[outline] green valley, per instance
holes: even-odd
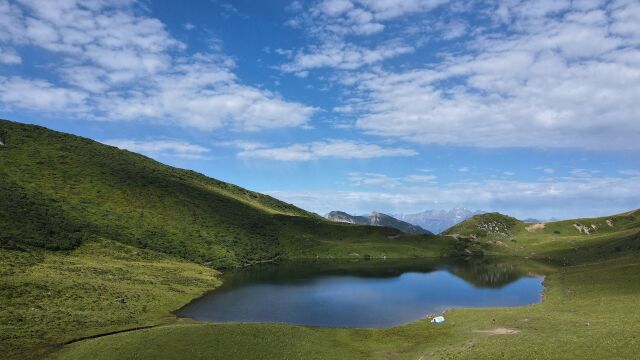
[[[599,218],[531,224],[497,213],[477,215],[447,230],[443,235],[405,234],[396,229],[336,223],[276,199],[190,171],[173,168],[143,156],[85,139],[35,126],[0,120],[0,337],[0,352],[9,358],[98,359],[181,359],[305,358],[310,359],[565,358],[631,358],[640,351],[639,318],[634,309],[640,306],[640,210]],[[423,320],[387,329],[340,329],[274,324],[209,324],[176,317],[172,312],[221,284],[220,272],[263,262],[286,260],[308,261],[339,259],[363,261],[446,257],[518,257],[538,260],[529,272],[545,275],[543,303],[514,308],[457,309],[446,312],[447,322],[439,327]]]

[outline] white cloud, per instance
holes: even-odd
[[[21,57],[14,50],[10,48],[6,48],[0,47],[0,64],[11,65],[20,64],[22,61]]]
[[[358,3],[373,13],[376,19],[386,20],[414,13],[428,11],[448,2],[448,0],[357,0]]]
[[[458,38],[464,35],[467,30],[467,26],[464,22],[460,21],[453,21],[442,25],[441,29],[443,38],[449,40]]]
[[[400,39],[396,38],[376,46],[361,46],[348,41],[347,37],[354,35],[365,36],[381,33],[387,27],[382,23],[402,16],[423,12],[427,12],[448,1],[445,0],[405,0],[401,1],[391,0],[376,1],[360,0],[321,0],[312,4],[307,11],[300,13],[287,23],[291,26],[302,29],[318,41],[319,45],[311,45],[302,50],[294,51],[288,50],[280,51],[281,55],[286,55],[290,62],[279,67],[284,72],[298,73],[303,70],[319,68],[331,68],[345,70],[352,70],[365,66],[379,63],[385,60],[413,52],[416,47],[407,44]],[[453,34],[460,29],[452,29],[452,37],[457,36]]]
[[[169,139],[161,140],[143,140],[121,139],[109,139],[102,141],[103,143],[120,148],[154,157],[174,157],[192,159],[203,159],[211,150],[202,146],[179,140],[173,140]]]
[[[329,16],[338,16],[344,14],[345,12],[354,8],[354,6],[352,2],[348,0],[323,0],[317,7],[325,14]]]
[[[428,184],[424,186],[386,186],[394,183],[388,181],[382,173],[375,176],[369,176],[370,183],[378,187],[378,191],[322,191],[318,190],[270,191],[269,194],[308,210],[323,214],[333,210],[340,210],[352,213],[366,213],[374,209],[388,213],[424,211],[426,209],[448,209],[458,206],[481,209],[487,211],[498,211],[522,218],[531,217],[552,217],[565,218],[595,216],[603,216],[636,208],[640,202],[639,176],[621,178],[611,177],[568,178],[534,182],[507,180],[492,180],[443,184]]]
[[[304,125],[316,109],[296,103],[290,103],[271,92],[239,84],[229,67],[209,60],[205,54],[188,59],[175,66],[171,71],[156,75],[139,91],[107,98],[103,105],[105,112],[123,119],[147,118],[152,119],[179,119],[181,124],[202,129],[214,129],[224,126],[252,131],[273,128]]]
[[[41,47],[50,51],[63,54],[74,55],[69,61],[86,61],[110,70],[131,71],[140,76],[168,68],[170,64],[170,59],[166,51],[175,48],[184,48],[184,44],[171,37],[166,30],[164,24],[157,19],[135,15],[131,8],[133,1],[118,1],[110,2],[99,0],[78,1],[74,0],[62,1],[20,0],[21,8],[17,17],[20,21],[12,31],[12,40],[16,43],[25,43]]]
[[[4,104],[9,104],[28,109],[37,109],[51,111],[65,111],[69,110],[77,112],[82,112],[86,111],[87,94],[81,91],[56,87],[47,81],[41,80],[30,80],[17,77],[8,77],[0,76],[0,102]]]
[[[0,0],[0,43],[5,43],[3,44],[12,46],[16,43],[24,43],[26,39],[25,35],[26,31],[25,27],[23,14],[16,4],[12,4],[7,0]]]
[[[414,51],[413,47],[401,44],[385,44],[372,49],[367,48],[345,43],[327,43],[322,46],[317,47],[313,46],[307,49],[306,52],[298,52],[291,56],[291,62],[281,66],[281,70],[288,72],[299,72],[308,69],[321,68],[326,67],[345,70],[351,70],[359,68],[363,66],[378,63],[390,58],[396,57],[400,55],[410,53]]]
[[[615,2],[606,8],[579,11],[572,8],[570,1],[514,2],[499,5],[503,11],[490,12],[497,18],[501,16],[508,31],[488,29],[469,39],[463,51],[445,54],[441,63],[417,69],[395,72],[379,70],[348,74],[339,78],[343,85],[352,89],[353,97],[359,100],[360,110],[356,126],[367,133],[422,143],[464,145],[482,147],[539,147],[546,148],[569,147],[593,149],[638,149],[640,133],[640,103],[636,99],[640,98],[640,27],[633,21],[640,6],[637,2]]]
[[[459,168],[458,167],[457,171],[462,172],[468,172],[470,171],[469,167],[465,167],[467,166]]]
[[[253,131],[264,129],[305,125],[317,109],[298,103],[287,101],[275,93],[242,83],[234,74],[235,63],[229,58],[217,53],[187,55],[185,45],[171,36],[162,22],[157,19],[139,14],[134,0],[105,1],[101,0],[72,0],[60,1],[22,0],[17,4],[11,4],[4,0],[0,0],[0,45],[11,45],[12,49],[27,45],[38,47],[51,53],[53,61],[47,65],[58,70],[59,80],[21,77],[3,78],[2,82],[13,86],[12,93],[5,89],[0,90],[2,105],[7,109],[19,108],[31,111],[43,110],[61,112],[85,118],[112,120],[146,120],[193,127],[206,130],[223,127]],[[11,58],[3,49],[0,58],[2,62],[16,62],[20,58]],[[34,88],[42,99],[32,99]]]
[[[379,188],[395,188],[403,186],[415,186],[418,184],[434,184],[438,177],[432,175],[413,174],[399,177],[391,177],[384,174],[375,173],[351,172],[347,174],[349,183],[353,186]]]
[[[347,0],[323,0],[310,7],[308,11],[299,14],[287,23],[291,26],[304,29],[315,36],[325,39],[337,36],[341,37],[352,34],[359,35],[368,35],[378,33],[384,30],[385,26],[374,19],[374,14],[370,11]]]
[[[292,23],[297,25],[304,24],[310,32],[318,34],[325,33],[336,35],[347,35],[351,34],[362,35],[368,35],[384,31],[385,25],[381,22],[417,13],[429,11],[449,1],[446,0],[320,0],[310,7],[309,11],[298,16]]]
[[[418,154],[414,150],[403,148],[384,147],[374,144],[345,140],[326,140],[300,144],[294,144],[283,147],[272,147],[260,146],[246,147],[239,146],[244,149],[238,153],[238,157],[251,158],[258,158],[282,161],[307,161],[325,158],[354,159],[365,159],[385,157],[393,157],[414,156]]]

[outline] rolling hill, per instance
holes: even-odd
[[[412,359],[444,349],[453,355],[479,351],[488,358],[515,356],[539,349],[550,351],[570,343],[580,323],[584,341],[569,350],[581,358],[593,343],[605,349],[613,338],[631,344],[638,322],[627,309],[637,307],[637,257],[640,252],[640,210],[606,217],[531,224],[497,213],[477,215],[445,231],[445,235],[405,234],[395,228],[335,223],[273,198],[190,171],[169,167],[146,157],[86,139],[35,126],[0,120],[0,352],[5,358],[36,359],[47,357],[77,359],[100,356],[107,358],[183,358],[187,352],[195,358],[241,358],[258,353],[276,359],[285,338],[291,359],[313,354],[318,358],[370,358],[384,355],[388,349]],[[198,324],[176,317],[172,312],[203,292],[221,285],[217,270],[277,259],[358,258],[412,258],[458,255],[510,255],[540,259],[562,265],[580,264],[551,271],[544,283],[549,287],[544,304],[514,309],[456,310],[447,314],[448,323],[441,327],[428,327],[421,321],[391,329],[321,329],[281,325],[230,324],[225,326]],[[505,326],[524,326],[522,341],[490,347],[498,338],[472,332],[491,322]],[[596,325],[607,331],[607,338],[582,325],[592,314],[604,314]],[[499,282],[509,282],[510,268],[496,268]],[[467,278],[470,267],[462,265],[451,270]],[[124,331],[128,332],[84,341],[77,340]],[[329,349],[336,350],[336,357],[321,353]],[[618,347],[636,355],[635,347]],[[531,329],[519,319],[531,319]],[[495,280],[494,272],[480,276]],[[479,345],[469,348],[470,339]],[[619,332],[621,322],[627,329]]]
[[[581,262],[605,258],[621,253],[637,253],[640,249],[640,209],[619,214],[596,218],[583,218],[559,221],[539,223],[529,223],[498,213],[489,213],[475,216],[460,223],[447,230],[442,234],[480,244],[490,253],[515,255],[547,259],[560,259],[565,263]]]
[[[394,243],[401,243],[400,231],[385,227],[355,226],[331,222],[317,215],[265,195],[207,177],[201,174],[164,165],[147,157],[80,137],[57,132],[41,127],[0,120],[0,131],[3,143],[0,147],[0,196],[3,205],[0,209],[0,246],[7,248],[33,246],[51,250],[72,250],[88,239],[104,238],[140,248],[153,250],[220,269],[278,258],[329,256],[340,256],[338,248],[352,241],[361,243],[364,238],[381,244],[394,237]],[[416,238],[409,238],[411,244],[416,244]]]

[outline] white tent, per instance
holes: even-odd
[[[440,324],[438,323],[443,323],[445,320],[446,319],[442,316],[438,316],[434,318],[430,321],[433,323]]]

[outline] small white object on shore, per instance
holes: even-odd
[[[437,324],[445,322],[445,318],[442,316],[438,316],[434,318],[430,321],[433,323],[436,323]]]

